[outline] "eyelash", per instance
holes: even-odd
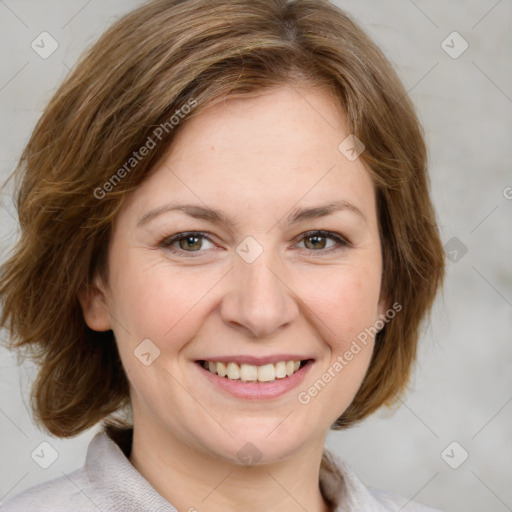
[[[338,247],[334,246],[327,249],[314,250],[312,249],[301,249],[309,252],[314,257],[322,256],[352,246],[350,242],[342,236],[332,232],[321,230],[313,230],[303,234],[299,241],[300,243],[305,239],[316,236],[324,238],[330,238],[337,242]],[[203,232],[195,232],[183,232],[165,238],[159,245],[167,249],[176,254],[187,255],[184,257],[199,257],[193,253],[198,253],[205,252],[200,250],[196,251],[186,251],[182,249],[177,249],[170,246],[175,243],[190,236],[194,236],[201,239],[205,239],[213,243],[213,241]]]

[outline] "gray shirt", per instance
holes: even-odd
[[[101,431],[93,438],[89,446],[84,466],[65,476],[35,486],[20,493],[0,507],[1,512],[115,512],[177,512],[176,508],[163,498],[135,468],[130,462],[128,458],[131,447],[131,431],[123,437],[110,438],[106,431]],[[320,473],[320,488],[326,501],[332,503],[334,512],[395,512],[403,507],[405,512],[440,512],[391,493],[364,486],[348,464],[326,451],[331,464],[327,466],[322,465]],[[196,503],[197,512],[208,509]],[[194,512],[194,503],[190,504],[189,512]]]

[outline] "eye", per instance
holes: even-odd
[[[349,247],[350,243],[346,239],[339,235],[334,233],[320,230],[308,232],[302,235],[301,241],[300,243],[304,242],[306,248],[309,252],[325,254],[326,253],[330,253],[344,247]],[[329,246],[326,245],[328,240],[335,241]]]
[[[198,232],[189,232],[185,233],[181,233],[167,238],[160,244],[164,247],[169,249],[173,252],[201,252],[200,250],[203,244],[203,240],[207,240],[211,245],[211,242],[204,233]],[[172,247],[178,244],[178,248]]]

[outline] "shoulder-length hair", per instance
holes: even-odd
[[[285,84],[327,88],[346,113],[350,131],[366,146],[360,157],[369,170],[375,187],[383,258],[382,293],[389,304],[397,303],[403,308],[378,334],[368,371],[352,403],[332,426],[333,430],[348,427],[384,405],[391,406],[406,388],[416,356],[420,325],[428,314],[444,275],[444,256],[429,192],[426,147],[422,128],[406,91],[384,54],[347,14],[326,0],[155,0],[146,3],[115,22],[83,56],[54,95],[37,124],[15,170],[17,207],[21,232],[19,240],[0,270],[1,325],[8,329],[10,348],[28,348],[40,367],[32,395],[36,421],[54,435],[71,438],[129,405],[129,388],[112,332],[95,332],[86,326],[77,296],[91,285],[98,272],[106,282],[106,259],[112,223],[126,197],[145,179],[190,116],[199,114],[204,107],[228,97],[242,97]],[[134,154],[151,138],[156,144],[135,162]]]

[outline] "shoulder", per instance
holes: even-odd
[[[442,512],[438,509],[435,509],[421,504],[399,495],[386,491],[369,487],[367,487],[369,493],[381,504],[386,507],[385,510],[397,510],[397,506],[401,506],[400,510],[404,509],[404,511],[411,512]]]
[[[2,505],[0,507],[0,512],[52,512],[69,511],[71,502],[74,510],[82,512],[97,510],[96,506],[90,500],[81,490],[84,486],[84,480],[83,469],[79,469],[68,475],[51,480],[32,487],[18,494]]]
[[[345,512],[353,510],[361,510],[375,512],[394,512],[400,509],[409,512],[442,512],[436,509],[423,505],[405,497],[386,491],[367,486],[363,483],[347,462],[342,460],[327,449],[324,453],[323,466],[321,470],[321,481],[324,492],[331,502],[335,504],[335,512]]]
[[[108,512],[150,510],[154,512],[177,512],[143,477],[132,465],[127,457],[130,447],[125,444],[131,444],[131,432],[108,433],[101,431],[93,438],[88,447],[86,461],[83,467],[63,476],[28,489],[15,496],[0,507],[0,512],[99,512]]]

